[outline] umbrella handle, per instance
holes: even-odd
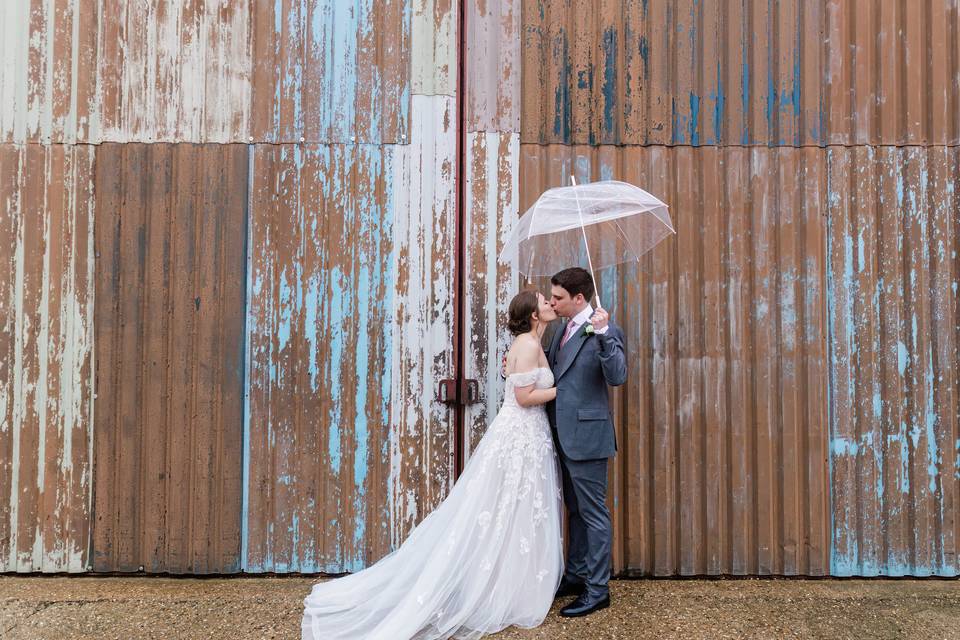
[[[582,216],[582,212],[576,190],[573,191],[576,199],[583,236],[588,259],[588,263],[595,290],[594,295],[597,302],[597,308],[602,308],[602,306],[597,289],[597,281],[594,272],[592,261],[585,231],[585,227]],[[577,185],[575,177],[571,174],[570,178],[572,186],[576,187]]]

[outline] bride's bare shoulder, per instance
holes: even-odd
[[[536,367],[539,360],[539,343],[531,336],[524,334],[516,337],[511,345],[507,354],[507,370],[512,372],[519,371],[524,371]]]
[[[536,353],[540,347],[539,342],[533,337],[527,334],[523,334],[516,337],[510,347],[511,352],[518,355],[523,354]]]

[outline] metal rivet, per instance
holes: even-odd
[[[254,142],[254,137],[252,136],[249,137],[249,142]]]
[[[302,143],[306,140],[305,139],[302,135],[300,138],[300,142]]]

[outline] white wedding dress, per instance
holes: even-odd
[[[561,527],[562,500],[558,467],[551,432],[543,406],[523,407],[517,404],[514,387],[536,384],[537,388],[550,388],[554,381],[550,368],[542,367],[529,372],[513,374],[507,377],[504,403],[445,500],[415,528],[400,547],[364,571],[315,585],[306,600],[302,624],[302,638],[314,640],[357,639],[421,640],[478,638],[513,625],[528,628],[539,625],[548,613],[563,570]]]

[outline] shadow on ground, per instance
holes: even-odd
[[[960,638],[960,582],[943,580],[746,580],[645,580],[612,582],[613,606],[588,618],[567,621],[556,614],[563,602],[558,602],[542,626],[531,630],[509,629],[495,636],[495,640],[553,639],[564,640],[655,638],[711,639],[720,638],[826,638],[833,639]],[[39,577],[0,576],[0,639],[174,638],[227,639],[298,638],[302,598],[314,580],[302,578],[173,579],[169,578]]]

